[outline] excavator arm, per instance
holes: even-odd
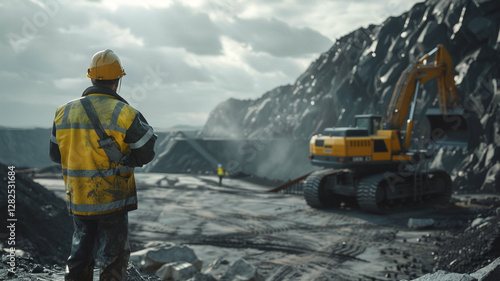
[[[437,78],[439,107],[442,114],[445,115],[459,106],[454,80],[452,59],[446,50],[443,45],[439,45],[422,57],[415,63],[409,66],[401,75],[398,81],[391,100],[385,121],[388,129],[400,131],[406,127],[405,141],[402,145],[404,151],[408,151],[413,125],[413,120],[415,111],[415,107],[418,96],[419,87],[432,79]],[[434,55],[434,61],[428,64],[427,60]]]

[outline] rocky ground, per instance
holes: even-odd
[[[199,270],[218,280],[223,280],[231,266],[242,259],[255,268],[264,280],[410,280],[440,269],[460,273],[472,273],[500,256],[497,209],[500,205],[499,195],[490,194],[455,194],[452,204],[439,208],[413,209],[390,215],[377,215],[364,213],[355,207],[332,210],[317,210],[309,208],[300,195],[275,194],[266,192],[270,187],[263,182],[255,183],[255,180],[227,179],[219,187],[215,176],[159,174],[138,174],[140,203],[139,210],[130,213],[130,238],[133,251],[162,248],[174,245],[185,245],[192,249],[202,264]],[[18,258],[16,275],[11,277],[16,280],[63,280],[64,257],[56,261],[48,260],[44,252],[65,245],[67,241],[54,240],[47,236],[48,243],[38,245],[36,253]],[[135,254],[135,267],[130,268],[130,280],[155,280],[151,273],[137,273],[145,256]],[[51,190],[58,197],[63,197],[63,185],[60,179],[37,179],[36,181]],[[413,229],[408,227],[409,218],[418,219],[434,219],[433,225],[425,229]],[[8,257],[4,254],[0,268],[0,279],[8,278]],[[32,216],[39,219],[39,223],[29,222],[42,231],[44,227],[43,212]],[[60,255],[67,256],[67,250],[62,250]]]

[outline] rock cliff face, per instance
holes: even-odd
[[[201,133],[205,137],[272,138],[290,138],[307,141],[313,133],[322,132],[325,127],[351,125],[355,114],[371,113],[384,115],[399,77],[408,65],[439,44],[443,44],[452,56],[456,73],[455,79],[459,96],[467,110],[475,112],[480,118],[485,133],[481,135],[481,145],[475,151],[452,156],[442,151],[437,152],[438,156],[432,165],[443,166],[454,173],[461,187],[498,187],[500,152],[498,148],[500,141],[500,99],[497,89],[497,82],[500,77],[500,32],[500,2],[495,0],[430,0],[417,4],[409,11],[397,17],[388,18],[383,24],[358,29],[337,40],[331,48],[317,58],[293,85],[279,86],[255,100],[227,100],[214,109]],[[437,108],[436,83],[430,82],[424,85],[419,100],[417,122],[417,132],[424,130],[425,122],[422,112],[430,106]],[[290,153],[309,148],[305,146],[291,149]],[[413,147],[420,145],[415,141]]]

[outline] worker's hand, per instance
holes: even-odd
[[[129,166],[131,161],[130,156],[130,154],[123,154],[123,155],[119,161],[119,164],[125,166]]]
[[[142,167],[143,165],[137,163],[137,161],[134,153],[124,154],[123,156],[119,163],[120,164],[124,166],[135,167]]]

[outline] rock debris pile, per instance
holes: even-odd
[[[132,253],[128,269],[127,281],[156,281],[160,280],[181,281],[230,281],[234,280],[247,281],[264,281],[264,278],[255,267],[243,259],[239,259],[232,264],[225,260],[216,260],[203,272],[201,271],[203,262],[199,260],[193,250],[186,246],[182,246],[169,245],[166,246],[151,248]],[[32,257],[26,256],[20,256],[16,262],[18,267],[15,274],[9,273],[5,266],[5,262],[0,263],[0,278],[14,280],[41,280],[45,280],[56,279],[63,280],[64,276],[64,270],[60,265],[46,266],[37,263]],[[94,269],[94,277],[98,276],[98,269]]]
[[[0,246],[3,242],[4,251],[12,246],[17,250],[21,250],[30,255],[39,263],[51,265],[55,264],[62,265],[70,253],[71,238],[73,231],[73,222],[66,209],[66,203],[44,187],[36,183],[29,177],[22,174],[16,174],[15,179],[15,194],[16,202],[15,214],[17,221],[15,231],[15,245],[7,245],[6,241],[0,241]],[[2,210],[1,229],[2,233],[6,230],[7,200],[7,188],[1,188],[0,189],[0,210]],[[0,164],[0,186],[7,187],[8,181],[7,175],[9,171],[6,165]],[[22,255],[22,251],[17,253]]]
[[[168,280],[179,281],[183,280],[198,281],[227,281],[232,280],[263,281],[264,279],[253,265],[242,259],[237,260],[231,265],[226,261],[216,260],[210,264],[206,270],[202,273],[202,268],[203,262],[198,259],[194,251],[190,248],[186,246],[167,245],[158,247],[145,249],[131,254],[131,260],[137,268],[144,272],[155,276],[162,280]]]
[[[471,272],[487,265],[500,256],[500,235],[499,230],[500,222],[498,216],[492,216],[485,218],[476,218],[466,230],[455,237],[443,241],[441,245],[442,253],[436,253],[437,263],[434,269],[440,269],[452,272],[457,272],[464,273]]]

